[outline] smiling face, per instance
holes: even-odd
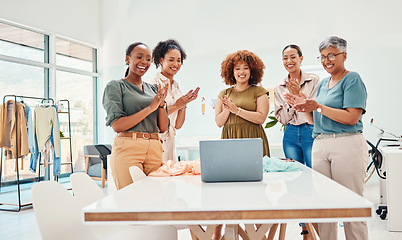
[[[181,54],[179,50],[175,49],[170,49],[160,61],[162,68],[162,69],[161,73],[165,76],[169,78],[174,76],[180,69],[182,64],[181,60]]]
[[[321,62],[324,68],[328,73],[332,75],[336,74],[345,70],[344,62],[345,62],[347,56],[346,52],[342,52],[337,48],[331,46],[325,49],[324,49],[320,52],[321,56],[326,58]],[[328,56],[330,56],[331,55],[335,55],[335,59],[333,60],[329,60]]]
[[[126,62],[129,66],[130,72],[129,74],[133,74],[138,76],[140,77],[144,75],[149,68],[151,64],[151,53],[148,47],[144,45],[138,45],[131,51],[130,55],[126,56]]]
[[[297,49],[288,47],[283,52],[283,59],[282,57],[283,64],[286,70],[290,73],[300,72],[300,65],[303,59],[303,56],[299,56]]]
[[[249,66],[244,62],[237,62],[234,67],[234,76],[236,80],[236,84],[241,84],[248,83],[249,79],[251,74]]]

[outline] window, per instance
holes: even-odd
[[[45,35],[43,34],[28,30],[6,24],[0,22],[0,54],[18,58],[26,59],[34,61],[44,62],[45,56],[44,52],[45,46]]]
[[[86,145],[90,145],[94,143],[93,118],[94,114],[93,107],[93,91],[92,89],[93,81],[92,77],[78,74],[61,71],[57,71],[56,74],[56,91],[57,99],[68,99],[70,103],[70,118],[73,153],[73,161],[74,171],[83,171],[85,168],[85,162],[83,156],[83,147]],[[69,162],[69,142],[61,140],[62,148],[62,162]],[[68,130],[68,119],[66,114],[59,114],[60,129],[65,134]],[[61,171],[63,173],[71,172],[70,165],[63,165]],[[67,106],[63,106],[66,111]]]
[[[92,48],[79,44],[66,40],[60,38],[56,38],[56,64],[59,66],[67,67],[86,71],[93,72],[93,48]]]
[[[5,22],[0,22],[0,96],[3,101],[4,95],[18,95],[43,98],[50,97],[57,101],[66,98],[70,103],[72,139],[72,151],[70,151],[69,141],[61,140],[61,152],[62,162],[69,162],[72,154],[74,171],[84,170],[84,164],[82,156],[83,146],[89,144],[93,144],[97,133],[94,122],[96,98],[95,92],[97,76],[96,69],[96,49],[88,46],[50,33],[46,33]],[[2,183],[12,183],[16,181],[15,159],[6,160],[3,155]],[[38,177],[38,173],[32,173],[29,169],[29,154],[20,164],[20,179],[29,181],[33,178]],[[65,133],[69,131],[67,114],[59,114],[60,130]],[[71,172],[71,165],[62,165],[61,171],[62,176]],[[53,60],[48,49],[55,49],[56,53]],[[41,102],[27,100],[34,107]],[[56,74],[48,74],[52,72]],[[43,173],[43,169],[39,170]]]
[[[93,87],[96,82],[96,63],[94,60],[96,57],[96,50],[90,47],[68,40],[57,37],[56,40],[56,95],[57,100],[64,99],[68,99],[70,103],[70,117],[72,144],[73,151],[72,154],[74,171],[80,171],[85,170],[85,162],[83,156],[83,146],[93,144],[96,136],[96,131],[94,131],[94,116],[96,112],[93,99],[97,99]],[[62,141],[62,162],[69,162],[69,153],[68,141]],[[60,123],[62,131],[68,131],[66,115],[60,114]],[[62,165],[61,173],[67,173],[71,172],[70,165]]]
[[[30,96],[37,97],[44,97],[44,68],[33,66],[4,61],[0,60],[0,96],[9,95],[9,94],[18,95]]]

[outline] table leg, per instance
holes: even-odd
[[[306,226],[307,230],[309,233],[311,240],[317,240],[316,236],[312,223],[306,223]]]
[[[280,225],[279,240],[285,240],[286,227],[287,227],[286,223],[283,223],[281,224]]]
[[[276,233],[277,227],[278,229],[278,224],[273,224],[270,229],[269,232],[267,240],[273,240]]]
[[[319,237],[319,232],[318,223],[312,223],[313,226],[316,232],[318,237]]]
[[[199,238],[194,234],[192,230],[190,230],[190,232],[192,240],[199,240]]]
[[[245,240],[250,240],[247,234],[240,225],[237,225],[238,229],[238,232],[242,239]]]
[[[205,231],[204,228],[202,226],[198,225],[189,225],[189,227],[193,240],[211,240],[214,233],[215,227],[218,225],[207,225]]]
[[[238,225],[230,224],[226,224],[225,227],[224,240],[238,240]]]
[[[247,234],[250,239],[261,239],[265,238],[265,235],[268,231],[271,228],[272,224],[260,224],[256,225],[256,229],[254,225],[255,224],[246,224],[245,227]]]

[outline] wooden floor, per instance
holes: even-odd
[[[24,240],[28,239],[33,240],[41,240],[40,234],[32,207],[27,207],[19,212],[12,212],[0,211],[0,240]],[[387,220],[382,220],[376,215],[372,220],[368,222],[369,236],[371,240],[398,240],[402,239],[402,232],[388,232],[387,227]],[[378,204],[379,200],[379,185],[377,177],[373,177],[365,186],[365,191],[364,196],[371,201]],[[300,234],[300,228],[296,223],[292,223],[287,226],[286,237],[287,240],[300,240],[303,238]],[[179,230],[179,240],[190,240],[191,238],[188,230]],[[343,228],[339,226],[339,234],[338,240],[344,240]],[[276,235],[275,239],[277,239]]]

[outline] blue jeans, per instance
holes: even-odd
[[[283,140],[283,148],[286,158],[290,158],[295,160],[311,168],[312,164],[311,163],[311,152],[314,139],[312,136],[313,127],[314,126],[306,123],[299,125],[294,125],[288,124],[286,125]]]

